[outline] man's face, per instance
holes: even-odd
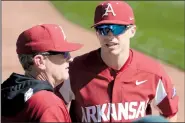
[[[50,80],[53,80],[55,84],[56,85],[60,83],[69,78],[69,62],[73,61],[72,60],[72,58],[71,58],[69,53],[65,52],[67,53],[60,54],[62,53],[50,53],[49,55],[43,54],[42,55],[43,58],[40,59],[40,65],[37,67],[41,68],[39,69],[44,72],[49,79],[50,77]]]
[[[61,81],[66,80],[69,78],[69,62],[71,61],[71,57],[66,55],[67,56],[60,54],[56,55],[50,55],[46,61],[46,71],[51,74],[53,78],[57,81]]]
[[[102,50],[104,50],[106,52],[116,55],[120,54],[123,51],[130,48],[130,38],[134,36],[135,32],[134,29],[133,31],[134,26],[115,25],[111,24],[113,25],[101,25],[95,28],[96,29],[96,33],[101,45]]]

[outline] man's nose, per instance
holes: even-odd
[[[111,30],[108,32],[108,36],[112,37],[113,36],[114,36]]]
[[[107,36],[105,37],[107,41],[108,39],[109,41],[114,39],[114,36],[112,32],[110,31],[109,31]]]

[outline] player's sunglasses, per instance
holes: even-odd
[[[112,32],[114,36],[117,36],[125,32],[130,26],[131,25],[124,25],[110,24],[103,24],[105,25],[100,25],[96,27],[95,28],[98,33],[104,36],[107,36],[110,31]]]
[[[57,55],[62,54],[63,55],[65,59],[67,59],[71,58],[71,56],[69,52],[59,52],[50,51],[46,52],[39,53],[39,54],[44,56]]]

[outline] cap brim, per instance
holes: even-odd
[[[102,24],[116,24],[125,25],[129,25],[130,23],[118,20],[105,20],[101,21],[97,23],[90,27],[92,28]]]
[[[58,52],[70,52],[78,50],[81,48],[82,48],[83,45],[78,43],[72,43],[66,42],[68,43],[65,43],[62,47],[57,49],[57,50],[54,51]]]

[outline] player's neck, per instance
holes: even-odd
[[[116,70],[120,70],[122,67],[126,62],[129,57],[129,48],[128,50],[124,50],[123,52],[118,55],[110,54],[112,53],[104,52],[105,51],[101,50],[101,57],[105,64],[110,67]]]

